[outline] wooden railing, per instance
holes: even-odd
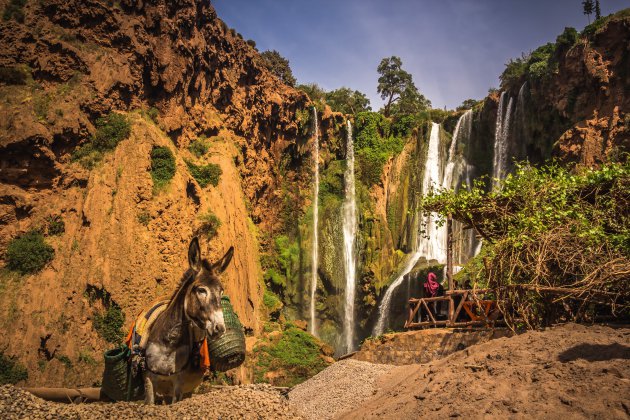
[[[415,298],[409,299],[409,315],[404,327],[408,329],[421,328],[432,326],[456,327],[475,326],[493,326],[501,321],[497,321],[501,311],[497,309],[495,300],[488,300],[480,298],[491,290],[485,289],[477,289],[473,290],[454,290],[446,292],[446,296],[423,298]],[[448,304],[448,314],[447,319],[438,319],[439,315],[434,313],[431,309],[431,303],[444,302]],[[462,320],[463,315],[462,310],[464,311],[467,320]],[[456,308],[455,306],[456,300],[458,303]]]

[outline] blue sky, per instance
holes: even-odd
[[[319,1],[291,0],[217,0],[211,2],[222,19],[247,39],[254,39],[260,51],[275,49],[288,59],[299,84],[314,82],[327,90],[345,86],[362,91],[371,99],[373,109],[378,110],[383,103],[376,91],[378,75],[376,69],[381,59],[393,55],[401,57],[404,69],[412,74],[416,85],[431,101],[434,108],[454,108],[467,98],[482,99],[489,88],[498,86],[498,77],[507,61],[556,38],[567,25],[581,30],[588,22],[582,11],[581,0],[323,0]],[[600,0],[603,16],[629,6],[630,0]]]

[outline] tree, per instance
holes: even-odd
[[[600,4],[599,0],[596,0],[595,3],[595,19],[598,20],[601,18],[601,13]]]
[[[479,101],[478,101],[474,99],[467,99],[463,101],[461,105],[456,108],[457,111],[472,109]]]
[[[390,114],[392,104],[399,100],[405,90],[409,95],[414,89],[417,93],[417,89],[413,83],[411,74],[402,69],[402,61],[399,57],[391,56],[391,57],[382,59],[377,69],[378,73],[381,75],[378,80],[378,84],[377,91],[386,102],[384,109],[384,115],[388,117]]]
[[[320,86],[315,83],[309,83],[307,84],[301,84],[296,86],[296,88],[306,93],[313,102],[325,102],[326,93]]]
[[[357,90],[353,91],[345,86],[327,93],[325,94],[326,102],[333,111],[341,112],[345,114],[355,114],[366,111],[371,111],[370,102],[366,95]]]
[[[265,66],[271,72],[287,85],[294,86],[296,82],[296,80],[292,73],[288,60],[280,55],[278,51],[274,50],[261,52],[261,57]]]
[[[583,12],[586,16],[587,14],[589,25],[590,23],[590,15],[593,13],[594,9],[594,4],[593,0],[585,0],[583,1],[582,2],[583,8]]]
[[[427,109],[431,106],[431,102],[420,93],[413,83],[410,83],[400,95],[400,99],[391,105],[390,111],[390,115],[407,115],[416,114]]]

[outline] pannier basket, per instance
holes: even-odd
[[[106,351],[104,355],[105,365],[102,382],[102,392],[110,399],[116,401],[127,401],[141,399],[144,391],[141,374],[136,377],[132,378],[129,362],[131,353],[127,346],[121,345],[120,347]]]
[[[221,299],[223,314],[226,330],[220,337],[215,340],[208,340],[208,348],[212,369],[218,371],[224,372],[239,366],[244,362],[246,350],[245,341],[245,336],[242,325],[230,302],[229,298],[224,295]]]

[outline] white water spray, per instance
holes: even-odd
[[[354,148],[352,134],[352,126],[350,121],[347,121],[346,171],[344,176],[345,182],[345,201],[343,205],[343,228],[344,250],[344,267],[346,280],[345,299],[344,336],[345,351],[350,352],[354,350],[355,332],[355,312],[354,308],[356,289],[356,264],[355,247],[357,224],[356,193],[355,194]]]
[[[319,133],[317,111],[313,106],[314,132],[314,147],[313,152],[315,185],[314,186],[313,209],[313,226],[312,249],[311,277],[310,300],[310,318],[309,329],[311,334],[316,335],[316,320],[315,313],[316,295],[318,272],[318,207],[319,185]]]
[[[374,336],[382,335],[385,329],[388,320],[393,293],[402,283],[422,256],[426,257],[427,260],[435,259],[441,262],[446,260],[445,246],[446,242],[446,227],[438,228],[435,224],[434,215],[429,215],[426,221],[426,230],[425,235],[418,235],[417,241],[414,245],[414,252],[408,261],[401,273],[387,289],[379,307],[379,316],[373,331]],[[423,194],[427,194],[433,186],[441,186],[439,150],[439,140],[440,124],[432,123],[427,156],[424,172],[422,188]],[[428,239],[423,236],[429,235]]]

